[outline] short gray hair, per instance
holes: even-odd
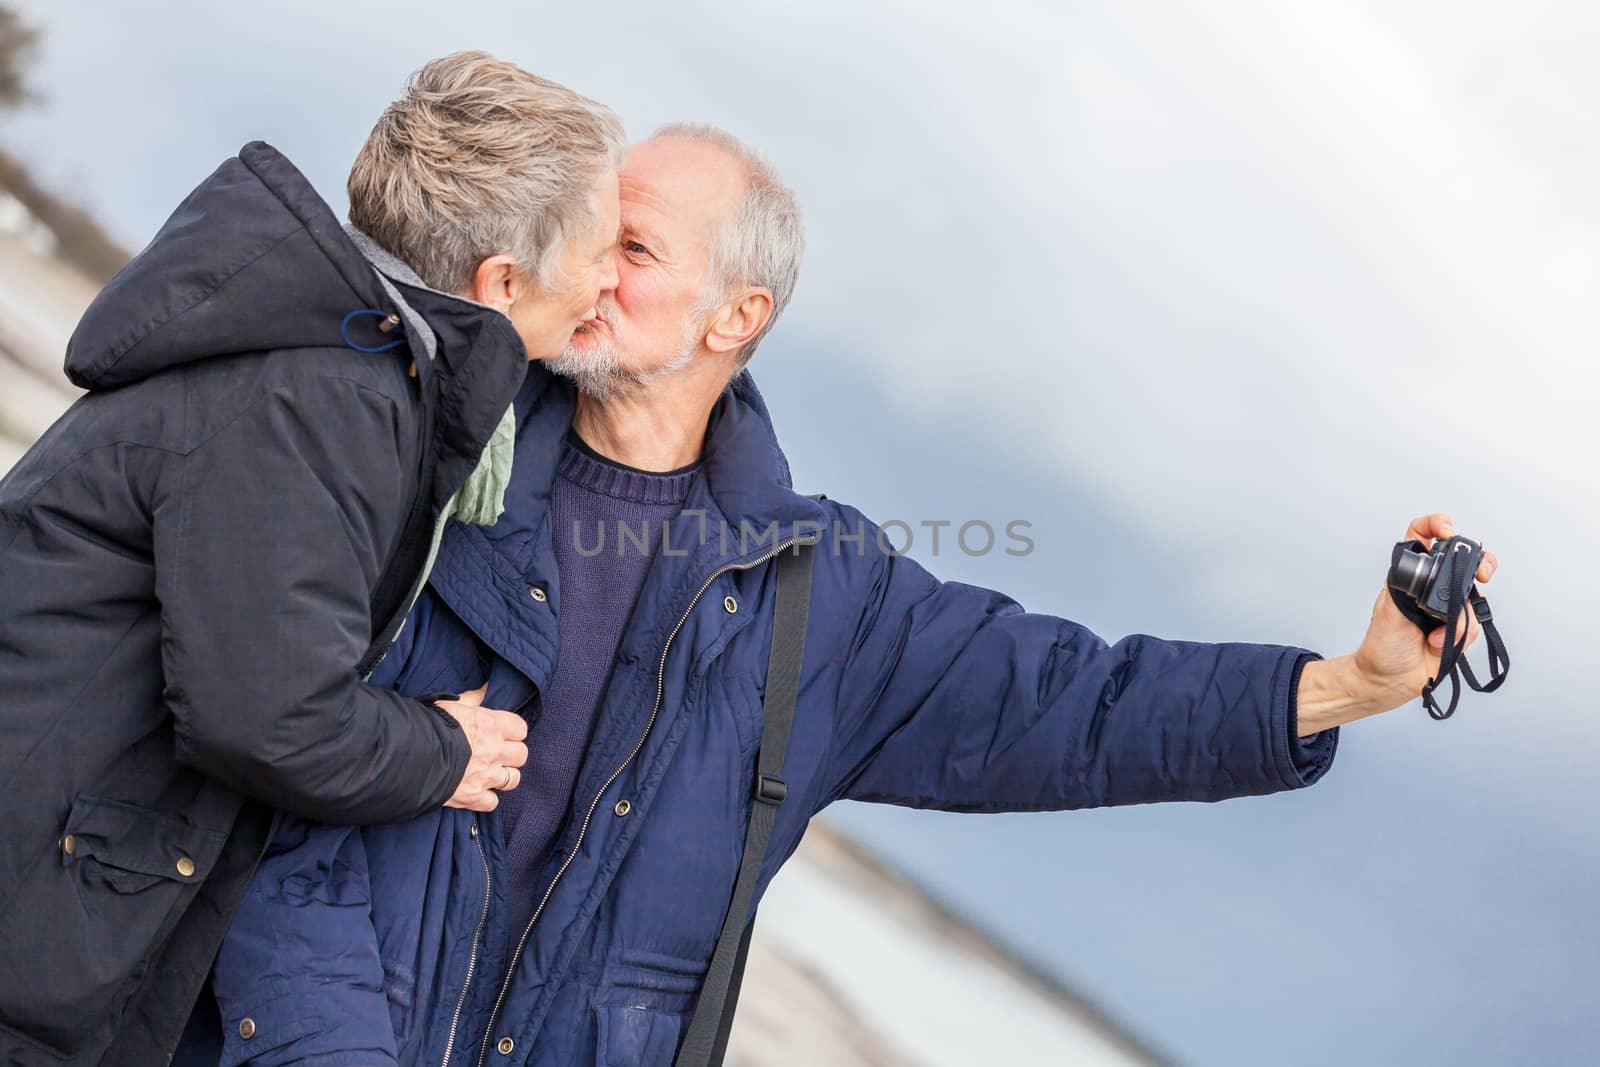
[[[775,167],[764,155],[727,131],[706,123],[673,123],[657,129],[652,138],[680,138],[714,146],[729,154],[744,167],[747,187],[738,211],[714,234],[710,243],[709,290],[698,311],[707,311],[739,285],[763,286],[772,293],[773,311],[766,325],[740,350],[739,367],[748,364],[761,340],[769,333],[789,303],[798,280],[804,254],[804,226],[796,198]]]
[[[410,266],[430,285],[452,293],[466,290],[479,263],[493,255],[511,255],[524,275],[543,285],[552,282],[554,266],[567,241],[594,219],[589,193],[606,169],[616,166],[624,144],[623,125],[612,109],[482,51],[462,51],[431,62],[411,76],[405,95],[386,109],[355,160],[348,181],[351,223]]]

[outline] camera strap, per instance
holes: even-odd
[[[1494,622],[1489,604],[1474,584],[1468,587],[1464,597],[1462,576],[1458,571],[1463,562],[1458,554],[1451,554],[1448,579],[1450,592],[1446,621],[1442,623],[1422,611],[1415,602],[1390,589],[1391,598],[1401,612],[1425,634],[1430,634],[1441,625],[1447,628],[1438,674],[1425,685],[1421,695],[1426,709],[1432,718],[1440,720],[1450,717],[1456,709],[1460,695],[1460,674],[1474,691],[1486,693],[1498,690],[1509,671],[1509,654]],[[1481,684],[1464,655],[1468,629],[1461,615],[1469,602],[1481,626],[1489,653],[1490,680]],[[1402,552],[1409,550],[1421,552],[1427,549],[1419,541],[1397,543],[1392,556],[1391,565],[1397,563]],[[1433,693],[1447,678],[1450,682],[1451,694],[1448,706],[1441,708]],[[1458,623],[1461,635],[1457,640]]]

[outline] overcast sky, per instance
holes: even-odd
[[[1592,910],[1600,875],[1593,767],[1600,734],[1589,677],[1600,517],[1596,285],[1600,278],[1600,7],[1574,3],[1310,4],[848,3],[587,5],[409,3],[23,3],[47,35],[36,73],[45,104],[0,126],[0,139],[139,247],[189,188],[248,139],[267,139],[289,154],[342,212],[344,171],[375,117],[415,66],[456,47],[486,47],[617,106],[637,135],[673,118],[717,121],[767,149],[798,190],[809,219],[810,255],[793,308],[755,364],[802,488],[852,502],[877,519],[1031,520],[1038,551],[1023,559],[915,551],[942,576],[989,585],[1115,638],[1132,631],[1202,640],[1264,640],[1344,654],[1360,640],[1393,543],[1414,515],[1445,508],[1504,561],[1489,592],[1516,664],[1505,691],[1465,697],[1455,720],[1434,724],[1417,705],[1346,729],[1334,769],[1317,788],[1280,798],[1041,816],[956,817],[852,807],[835,816],[1183,1062],[1204,1065],[1570,1063],[1591,1057],[1600,951]]]

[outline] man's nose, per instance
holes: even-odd
[[[600,288],[602,293],[608,293],[614,291],[619,283],[619,270],[620,246],[615,246],[606,258],[602,268],[600,279]]]

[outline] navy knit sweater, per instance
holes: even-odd
[[[587,749],[619,644],[667,524],[677,516],[700,469],[699,463],[668,473],[647,472],[608,461],[571,434],[561,459],[552,495],[554,545],[562,592],[558,629],[560,651],[553,675],[530,723],[528,759],[519,788],[501,795],[502,824],[508,845],[510,897],[521,916],[511,927],[519,936],[534,903],[536,873],[552,841],[565,822],[583,755]]]

